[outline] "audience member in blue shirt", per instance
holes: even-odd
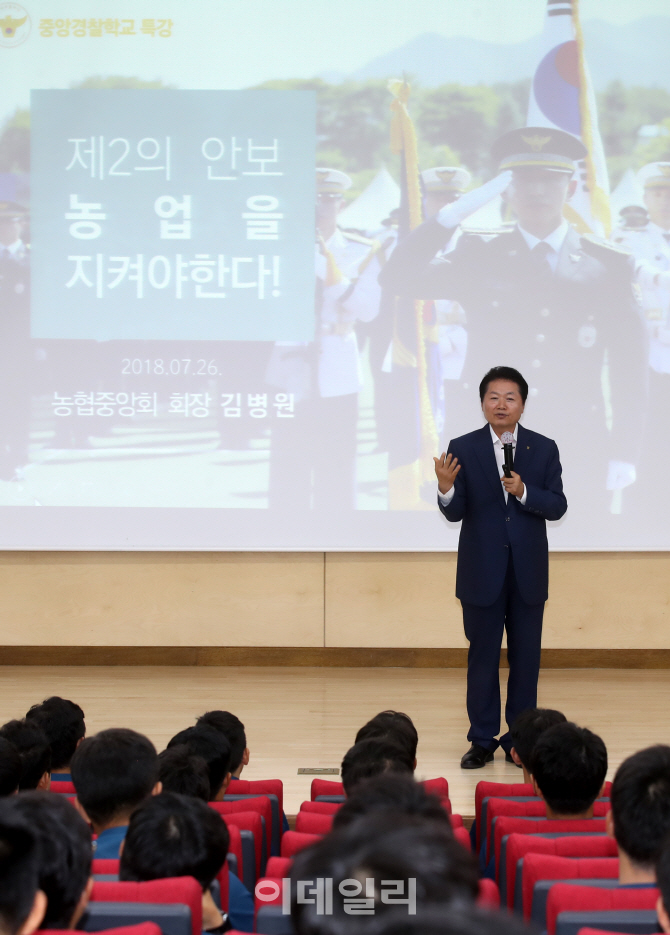
[[[116,858],[132,813],[146,799],[161,792],[159,777],[158,755],[152,743],[146,737],[132,730],[119,728],[106,730],[83,740],[77,748],[72,758],[71,771],[77,794],[77,806],[98,837],[95,847],[95,856],[99,858]]]

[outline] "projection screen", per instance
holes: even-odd
[[[499,364],[519,367],[531,387],[522,424],[558,442],[569,510],[549,531],[551,548],[561,550],[670,549],[669,441],[670,381],[670,17],[664,0],[425,0],[415,5],[396,0],[135,0],[0,2],[0,356],[0,548],[14,549],[454,550],[459,532],[438,514],[432,457],[446,450],[450,439],[484,425],[477,386],[486,369]],[[562,214],[571,232],[556,252],[562,300],[549,287],[543,300],[510,273],[524,250],[508,188],[481,202],[420,263],[456,269],[452,287],[427,292],[417,264],[398,274],[398,248],[413,229],[497,176],[496,139],[529,126],[528,148],[539,153],[557,128],[585,143]],[[472,241],[510,244],[500,268],[464,267],[461,259]]]

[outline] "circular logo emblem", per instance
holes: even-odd
[[[578,344],[583,348],[588,348],[593,347],[596,342],[597,335],[597,331],[595,327],[590,325],[584,325],[579,329],[578,336]]]
[[[31,29],[31,19],[26,9],[16,3],[10,2],[0,2],[0,47],[13,47],[22,44],[29,36]]]

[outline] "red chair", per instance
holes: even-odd
[[[524,916],[528,921],[531,917],[535,885],[540,881],[590,879],[618,879],[619,871],[619,859],[613,857],[591,858],[560,857],[542,854],[530,853],[524,858],[522,870],[522,908]]]
[[[237,864],[237,874],[241,881],[244,877],[244,865],[242,843],[240,829],[235,825],[231,823],[227,823],[230,838],[229,849],[229,853],[235,856]]]
[[[294,831],[284,832],[281,845],[281,857],[292,857],[301,850],[322,839],[322,835],[302,833]]]
[[[493,836],[494,857],[496,878],[503,893],[508,892],[499,876],[501,865],[501,856],[503,839],[512,834],[547,834],[558,833],[594,835],[606,833],[606,823],[604,818],[599,818],[579,820],[569,820],[561,819],[557,820],[516,817],[503,815],[498,817],[496,821]],[[503,859],[503,865],[506,869],[506,859]]]
[[[344,789],[342,783],[316,778],[312,780],[310,796],[312,801],[316,800],[317,796],[344,796]],[[439,797],[448,797],[448,783],[445,778],[441,777],[436,779],[426,780],[422,783],[428,792]]]
[[[91,874],[108,875],[114,874],[118,876],[120,862],[118,858],[112,859],[93,858]]]
[[[49,791],[61,794],[76,795],[76,790],[74,784],[69,781],[63,781],[51,780]]]
[[[525,860],[526,855],[534,853],[563,857],[616,857],[618,853],[616,842],[605,834],[589,836],[573,836],[548,838],[535,834],[525,834],[513,833],[508,836],[505,859],[505,870],[506,888],[503,892],[503,896],[507,901],[508,906],[513,905],[516,888],[516,876],[519,860]]]
[[[93,885],[90,902],[127,903],[145,903],[182,904],[190,908],[192,935],[202,935],[202,889],[193,877],[178,877],[145,882],[97,882]]]
[[[478,906],[488,909],[500,909],[500,893],[497,884],[492,880],[484,878],[479,880],[479,890],[476,902]]]
[[[546,818],[547,811],[545,802],[539,798],[532,801],[516,801],[512,799],[491,798],[488,803],[486,822],[486,856],[488,861],[491,855],[491,841],[492,835],[491,831],[494,821],[502,816],[538,818]],[[604,818],[610,810],[610,802],[595,801],[594,806],[594,818]]]
[[[551,890],[547,903],[547,930],[550,935],[555,935],[558,917],[561,913],[568,912],[590,913],[588,912],[639,910],[654,910],[660,893],[657,887],[605,889],[571,884],[557,883]]]
[[[219,802],[213,802],[208,804],[221,815],[229,828],[235,826],[241,831],[252,831],[254,843],[254,863],[253,868],[256,880],[262,872],[262,859],[264,835],[260,814],[256,811],[228,810],[230,806],[235,806],[239,803],[230,803],[224,808],[225,803]],[[248,873],[249,868],[245,867],[244,871]]]
[[[220,898],[221,908],[223,912],[228,913],[229,907],[229,900],[230,890],[229,881],[230,871],[226,861],[224,863],[216,877],[219,884],[220,892]]]
[[[277,797],[280,813],[283,812],[283,781],[278,779],[270,780],[252,780],[236,779],[231,782],[226,791],[226,795],[253,795],[257,796],[270,795],[274,795]]]
[[[265,857],[263,860],[263,867],[268,856],[270,856],[272,843],[272,808],[270,800],[264,796],[260,796],[255,798],[244,799],[236,801],[226,801],[210,803],[220,814],[224,815],[240,812],[256,811],[264,819],[265,833]]]
[[[468,852],[471,852],[471,840],[469,832],[462,826],[454,828],[454,836],[462,845]]]
[[[297,832],[310,834],[325,835],[331,831],[333,822],[334,814],[321,814],[301,811],[296,815],[295,830]]]
[[[266,877],[283,878],[289,876],[293,860],[289,857],[271,857],[268,862],[266,870]]]
[[[300,812],[307,812],[321,814],[334,815],[341,807],[343,803],[317,802],[312,800],[302,802],[300,808]]]
[[[135,925],[127,926],[102,930],[97,935],[162,935],[162,931],[156,923],[150,922],[146,922]],[[40,935],[71,935],[72,930],[40,929]]]
[[[482,818],[483,804],[486,799],[515,797],[535,795],[532,784],[520,783],[515,784],[497,783],[486,781],[480,781],[477,785],[475,791],[475,806],[476,840],[477,850],[478,852],[482,841],[481,827],[480,823]]]

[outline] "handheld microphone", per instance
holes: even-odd
[[[501,441],[503,446],[504,460],[503,470],[505,477],[509,478],[512,476],[513,462],[514,458],[513,451],[514,437],[512,433],[508,432],[504,432],[501,437]]]

